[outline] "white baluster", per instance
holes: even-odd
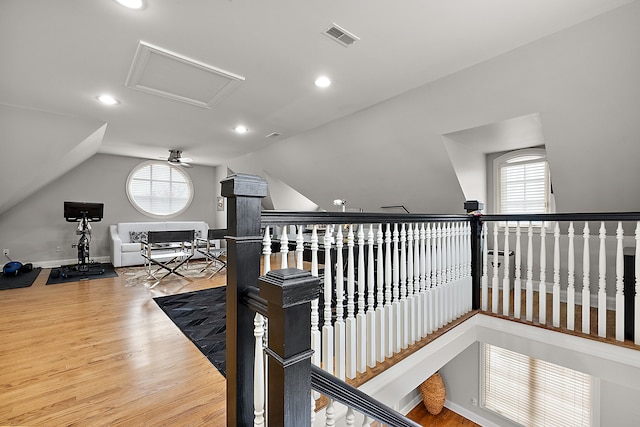
[[[426,300],[425,310],[426,328],[426,333],[430,335],[433,331],[433,292],[432,288],[433,284],[431,274],[432,276],[431,253],[431,225],[427,222],[425,232],[425,278]]]
[[[336,301],[336,320],[334,326],[334,332],[335,372],[335,376],[344,381],[346,374],[346,362],[345,358],[346,354],[346,344],[344,314],[344,279],[343,240],[342,225],[338,225],[336,236]]]
[[[354,240],[353,225],[349,225],[347,240],[348,253],[347,266],[347,308],[346,331],[346,376],[351,379],[355,378],[357,369],[356,356],[356,343],[357,341],[354,296],[355,288],[355,272],[354,249]]]
[[[376,236],[377,250],[377,289],[376,298],[376,329],[377,333],[376,340],[376,357],[378,362],[384,361],[386,353],[385,346],[386,341],[385,334],[385,326],[384,322],[385,318],[384,301],[384,281],[385,277],[384,272],[383,235],[382,224],[379,224]]]
[[[263,240],[263,274],[268,273],[271,269],[270,264],[270,260],[272,252],[271,247],[271,242],[270,229],[266,225]]]
[[[517,320],[521,318],[521,250],[521,232],[520,221],[518,221],[516,225],[516,245],[514,265],[515,270],[514,289],[514,316]]]
[[[394,346],[394,327],[393,322],[394,318],[392,306],[392,258],[391,235],[390,223],[386,225],[385,240],[385,245],[386,249],[385,254],[385,302],[384,306],[385,344],[385,356],[390,358],[393,354]]]
[[[559,222],[556,221],[554,232],[554,276],[553,291],[552,314],[552,323],[554,327],[560,327],[560,256],[559,243],[560,231]]]
[[[488,311],[488,231],[488,223],[485,223],[482,229],[483,252],[482,259],[482,267],[481,290],[482,294],[481,309],[484,311]]]
[[[355,426],[355,415],[354,411],[351,407],[347,407],[347,412],[345,418],[345,425],[348,427]]]
[[[570,222],[568,230],[568,237],[569,241],[568,252],[568,273],[567,296],[567,329],[571,330],[575,330],[575,261],[574,238],[575,232],[573,222]]]
[[[427,311],[428,310],[427,303],[426,258],[425,260],[426,252],[426,233],[424,223],[420,223],[420,228],[419,234],[420,242],[420,252],[419,256],[420,272],[420,293],[421,297],[420,314],[420,337],[426,336],[428,332]]]
[[[583,275],[582,298],[582,332],[586,334],[590,334],[590,307],[591,303],[590,279],[590,258],[589,245],[590,231],[588,222],[585,221],[583,232]]]
[[[375,271],[374,266],[375,262],[374,251],[374,239],[373,224],[371,224],[369,230],[368,237],[367,276],[367,310],[366,314],[367,322],[367,363],[369,367],[374,367],[376,363],[376,336],[375,297]]]
[[[622,222],[618,222],[617,233],[616,269],[616,340],[620,341],[624,341],[624,267],[623,244],[623,237],[624,239]]]
[[[509,316],[510,306],[511,294],[510,287],[510,259],[509,236],[509,227],[507,223],[504,228],[504,253],[503,260],[504,264],[503,275],[503,316]]]
[[[254,318],[254,334],[255,340],[254,363],[254,427],[265,426],[265,377],[264,360],[263,347],[264,325],[264,317],[257,312]]]
[[[414,330],[415,330],[414,315],[414,298],[413,275],[414,269],[413,264],[414,260],[413,253],[413,228],[412,224],[408,224],[407,227],[407,304],[408,324],[408,328],[407,332],[408,336],[408,342],[411,346],[415,343]]]
[[[303,268],[304,262],[303,264],[304,243],[303,230],[304,226],[300,224],[297,228],[296,247],[296,268],[301,270],[305,269]]]
[[[451,279],[450,272],[450,267],[451,255],[450,251],[451,247],[450,243],[450,231],[448,223],[443,223],[442,234],[442,238],[443,248],[442,252],[443,272],[443,325],[450,322],[451,305],[450,286]]]
[[[312,363],[317,366],[321,366],[321,334],[319,328],[319,297],[311,301],[311,347],[314,352],[312,356]],[[318,242],[317,225],[313,225],[311,239],[310,238],[311,248],[311,275],[318,278]]]
[[[527,268],[526,291],[525,299],[526,309],[526,320],[532,323],[533,319],[533,251],[532,247],[533,235],[533,231],[531,222],[529,222],[528,230],[527,255]]]
[[[499,294],[499,266],[498,249],[498,245],[499,227],[498,222],[495,222],[493,235],[494,239],[493,252],[493,269],[492,292],[492,303],[491,312],[498,314]]]
[[[362,427],[370,427],[373,421],[369,416],[365,415],[363,422]]]
[[[413,262],[414,270],[414,305],[412,310],[413,314],[413,323],[414,327],[412,330],[414,341],[419,341],[421,337],[420,332],[420,308],[421,304],[420,283],[420,240],[418,224],[414,224],[414,264]]]
[[[336,421],[335,418],[335,408],[333,399],[328,399],[328,402],[325,411],[325,415],[326,417],[325,422],[325,426],[327,427],[331,427],[335,426]]]
[[[635,263],[634,267],[635,275],[635,297],[634,304],[635,310],[634,333],[634,342],[636,345],[640,345],[640,221],[638,221],[636,225],[635,234],[636,245],[635,250]]]
[[[444,304],[443,291],[443,286],[442,251],[443,247],[442,242],[442,231],[441,224],[438,222],[436,230],[435,252],[436,278],[435,308],[436,322],[436,330],[444,325],[444,313],[443,308]]]
[[[400,352],[402,345],[401,318],[400,303],[399,299],[400,297],[400,281],[399,276],[400,272],[399,247],[399,235],[398,224],[394,223],[393,240],[393,260],[392,279],[393,283],[392,287],[393,299],[392,307],[394,331],[393,338],[394,336],[394,352],[396,353]]]
[[[332,324],[332,306],[331,308],[333,290],[332,285],[331,237],[332,231],[332,225],[327,225],[324,236],[324,254],[325,258],[324,267],[324,314],[322,332],[322,367],[328,372],[334,374],[334,332]]]
[[[599,230],[600,247],[599,248],[599,279],[598,302],[598,335],[601,337],[606,337],[606,249],[605,245],[606,233],[606,228],[604,222],[601,222],[601,226]]]
[[[364,255],[365,251],[364,225],[360,224],[358,228],[358,296],[356,322],[357,334],[357,344],[356,348],[357,356],[356,360],[357,364],[357,370],[362,373],[366,371],[367,337],[365,307],[366,278],[365,259]]]
[[[539,296],[539,323],[546,324],[546,254],[546,228],[544,223],[543,223],[540,230],[541,249],[540,250],[540,273]]]
[[[283,225],[280,239],[280,243],[281,265],[281,269],[288,269],[288,255],[289,251],[288,246],[288,225]]]
[[[401,299],[400,303],[402,320],[401,328],[402,336],[402,349],[407,348],[409,339],[408,336],[408,319],[407,296],[407,265],[406,242],[406,233],[405,224],[402,224],[400,234],[400,245],[401,249],[400,256],[400,293]]]

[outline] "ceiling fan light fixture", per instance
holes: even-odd
[[[114,105],[121,104],[119,103],[121,102],[112,96],[107,94],[103,94],[97,97],[97,99],[102,103],[106,105]]]
[[[144,0],[115,0],[121,5],[130,9],[134,9],[137,10],[142,9],[145,5]]]

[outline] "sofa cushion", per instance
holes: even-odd
[[[141,244],[139,243],[123,243],[121,246],[121,252],[140,252],[141,250]]]

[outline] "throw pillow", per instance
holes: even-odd
[[[139,243],[143,241],[146,241],[148,236],[148,232],[146,231],[131,231],[129,232],[130,236],[130,241],[133,243]]]

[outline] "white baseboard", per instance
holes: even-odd
[[[448,400],[445,400],[445,407],[458,414],[484,427],[500,427],[499,425],[493,422],[482,417],[476,413],[468,410],[467,409]]]
[[[54,268],[59,267],[65,265],[73,265],[78,263],[78,258],[74,259],[70,259],[56,260],[37,262],[32,263],[34,267],[49,268]],[[102,263],[110,262],[111,260],[110,256],[104,256],[92,258],[92,261]]]

